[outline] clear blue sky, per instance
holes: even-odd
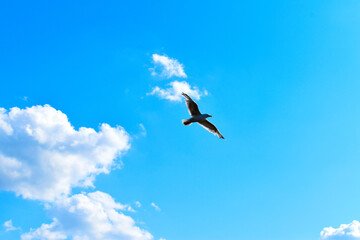
[[[0,6],[0,74],[1,84],[0,107],[7,109],[14,107],[22,108],[47,104],[64,113],[77,131],[81,126],[97,129],[100,123],[122,126],[131,135],[131,148],[121,157],[123,168],[98,175],[94,182],[95,188],[73,188],[72,193],[99,191],[105,192],[121,203],[141,202],[142,207],[125,214],[132,217],[139,227],[148,231],[157,239],[161,237],[170,240],[318,240],[323,227],[336,226],[359,219],[360,145],[360,2],[355,0],[343,1],[186,1],[60,1],[1,1]],[[197,101],[202,111],[213,115],[212,121],[226,137],[224,142],[198,126],[184,127],[180,120],[189,116],[184,103],[170,101],[146,94],[156,86],[166,87],[168,83],[175,80],[184,81],[210,93]],[[0,191],[0,224],[10,219],[15,227],[20,227],[21,231],[0,231],[0,239],[19,239],[22,234],[52,221],[42,201],[25,199],[11,191]],[[162,79],[152,76],[150,70],[154,65],[151,54],[167,55],[182,64],[188,77],[184,79],[177,77]],[[149,205],[153,202],[160,207],[159,212]],[[142,134],[140,124],[144,125],[147,134]]]

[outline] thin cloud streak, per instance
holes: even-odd
[[[151,205],[155,210],[160,211],[161,210],[160,207],[159,207],[154,203],[152,201]]]

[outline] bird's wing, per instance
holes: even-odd
[[[190,115],[193,116],[199,115],[201,114],[199,110],[198,106],[187,94],[183,93],[182,94],[186,99],[185,101]]]
[[[216,135],[220,138],[224,139],[224,138],[218,130],[212,123],[207,120],[204,120],[197,123],[199,124],[207,130],[212,133]]]

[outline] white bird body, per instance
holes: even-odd
[[[187,94],[183,93],[182,94],[186,99],[185,101],[189,112],[191,116],[191,118],[183,120],[182,121],[184,125],[189,125],[193,123],[194,122],[196,122],[210,132],[216,135],[220,138],[224,139],[224,138],[218,130],[212,123],[205,119],[212,116],[208,114],[201,114],[197,105]]]

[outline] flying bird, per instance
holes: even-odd
[[[218,130],[212,123],[205,119],[212,116],[208,114],[202,114],[199,110],[198,106],[186,93],[182,93],[182,95],[187,99],[185,100],[190,116],[191,114],[191,118],[182,120],[183,124],[185,125],[189,125],[193,123],[194,122],[198,123],[200,125],[210,132],[216,135],[220,138],[224,139],[224,138]]]

